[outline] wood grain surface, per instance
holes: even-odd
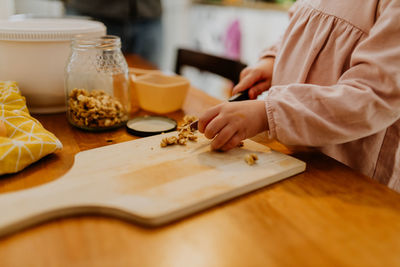
[[[155,228],[146,228],[121,220],[100,216],[86,215],[54,220],[0,239],[0,266],[195,266],[379,266],[400,266],[400,195],[328,157],[316,152],[291,153],[308,164],[306,172],[166,226]],[[0,180],[0,192],[8,192],[33,187],[59,178],[72,166],[74,155],[79,151],[135,139],[123,129],[101,133],[90,133],[77,130],[68,124],[64,114],[36,116],[46,128],[56,134],[64,145],[63,150],[45,158],[17,174],[2,176]],[[199,114],[208,107],[219,102],[192,87],[185,104],[183,110],[169,115],[179,121],[184,114]],[[292,152],[277,142],[264,140],[270,147],[286,153]],[[138,66],[133,59],[130,66]],[[20,207],[9,206],[10,210]]]

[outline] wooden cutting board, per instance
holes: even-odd
[[[287,155],[272,151],[267,147],[247,139],[242,147],[223,153],[210,150],[210,141],[200,134],[197,142],[190,142],[185,146],[174,145],[162,149],[159,144],[163,137],[177,135],[176,131],[164,135],[160,135],[107,146],[78,153],[75,157],[75,162],[71,170],[61,178],[45,185],[21,191],[0,195],[0,235],[4,235],[46,220],[63,216],[93,213],[115,216],[143,224],[157,226],[174,220],[296,174],[305,170],[305,163]],[[260,159],[251,167],[243,160],[247,153],[256,153]]]

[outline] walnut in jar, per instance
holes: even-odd
[[[111,96],[100,90],[93,90],[89,92],[85,89],[80,88],[76,88],[70,91],[68,98],[68,114],[70,122],[78,127],[87,128],[112,128],[120,125],[128,119],[127,113],[119,101]]]

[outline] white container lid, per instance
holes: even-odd
[[[0,40],[11,41],[70,41],[75,36],[80,34],[97,36],[106,34],[106,28],[102,22],[79,19],[60,19],[34,19],[12,20],[0,20]]]

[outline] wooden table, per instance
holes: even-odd
[[[13,235],[0,239],[0,266],[193,266],[400,266],[400,195],[322,154],[306,152],[292,154],[308,164],[306,172],[163,227],[157,228],[145,228],[117,219],[92,215],[59,219],[33,227]],[[122,128],[115,131],[100,133],[91,133],[78,130],[68,124],[64,114],[36,116],[46,128],[58,136],[64,146],[62,151],[46,157],[16,175],[1,176],[0,183],[0,193],[24,189],[46,183],[58,178],[72,166],[74,154],[80,151],[135,139]],[[168,114],[179,121],[184,114],[199,114],[206,108],[220,102],[192,87],[182,111]],[[138,67],[152,67],[132,55],[128,61]],[[269,146],[282,152],[291,152],[277,142],[268,142]]]

